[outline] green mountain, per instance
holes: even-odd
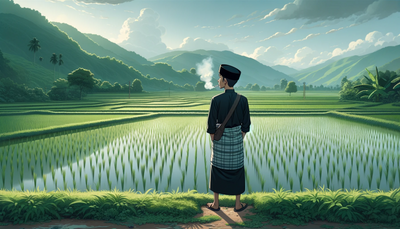
[[[61,30],[68,34],[68,36],[79,43],[82,49],[90,53],[94,53],[98,56],[105,57],[109,56],[117,59],[139,71],[144,75],[148,75],[149,78],[153,78],[164,79],[169,82],[172,81],[174,83],[182,86],[188,83],[194,86],[200,80],[199,76],[192,74],[187,71],[175,71],[172,67],[165,64],[155,64],[147,60],[134,52],[128,51],[122,48],[116,44],[98,35],[88,34],[84,34],[80,32],[75,28],[67,24],[61,23],[53,23]]]
[[[298,74],[291,75],[299,81],[315,85],[335,85],[340,84],[341,79],[346,76],[351,80],[355,80],[367,74],[366,67],[370,70],[378,66],[378,69],[381,70],[379,66],[385,66],[386,70],[390,70],[394,71],[397,70],[399,65],[396,66],[397,60],[400,56],[400,45],[396,46],[389,46],[368,54],[361,56],[354,56],[348,57],[329,63],[324,63],[324,65],[320,65],[300,71]],[[393,61],[391,65],[388,64]]]
[[[300,71],[293,68],[287,67],[289,66],[279,65],[274,65],[276,66],[272,66],[270,67],[278,71],[288,75],[296,74]]]
[[[298,82],[295,79],[281,72],[277,71],[270,67],[266,66],[251,58],[239,55],[229,51],[195,50],[197,51],[175,51],[167,53],[149,59],[154,62],[163,62],[167,63],[177,70],[184,69],[197,68],[196,64],[201,64],[204,59],[211,57],[213,65],[213,79],[217,81],[219,77],[218,73],[220,64],[229,64],[238,68],[242,73],[240,79],[237,84],[237,86],[245,86],[250,83],[251,84],[257,83],[257,84],[271,87],[280,83],[281,78],[285,78],[289,81],[293,81]]]
[[[112,83],[117,82],[123,85],[136,79],[141,79],[144,90],[148,91],[157,90],[165,90],[169,88],[172,90],[185,90],[180,86],[174,85],[164,80],[152,79],[144,76],[136,69],[125,64],[121,61],[114,58],[106,57],[101,58],[82,49],[80,45],[69,37],[66,33],[61,31],[55,26],[48,22],[39,12],[24,8],[10,1],[0,1],[0,42],[0,48],[6,57],[18,56],[23,58],[33,64],[34,53],[29,51],[28,44],[35,36],[39,41],[41,48],[35,55],[35,68],[38,74],[27,71],[15,70],[20,74],[29,74],[21,76],[27,79],[25,83],[28,87],[34,87],[51,88],[54,79],[54,75],[58,72],[66,79],[68,74],[80,67],[87,69],[94,73],[94,77]],[[58,57],[61,53],[64,64],[62,66],[50,64],[50,58],[54,52]],[[47,73],[41,70],[46,69],[53,72],[53,79],[48,79]],[[39,61],[39,57],[43,57],[43,61]],[[13,62],[13,57],[9,60]],[[9,66],[14,66],[11,62]],[[41,71],[43,76],[39,76]],[[41,66],[37,69],[36,65]],[[12,13],[3,13],[5,11]],[[21,60],[19,64],[24,62]]]

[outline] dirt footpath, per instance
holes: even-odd
[[[217,229],[222,229],[241,228],[245,229],[247,228],[236,226],[238,227],[227,226],[228,223],[239,223],[245,221],[252,221],[249,219],[243,217],[247,215],[257,215],[249,210],[253,208],[253,206],[249,206],[241,212],[234,212],[233,207],[220,207],[220,211],[215,212],[210,210],[205,206],[201,206],[202,213],[197,214],[194,218],[198,218],[202,216],[213,215],[220,216],[221,220],[209,223],[202,224],[198,223],[179,224],[171,224],[167,225],[159,224],[152,224],[134,225],[127,223],[124,225],[115,224],[100,220],[82,220],[70,219],[54,220],[45,223],[27,224],[19,224],[15,225],[11,224],[6,226],[0,226],[0,229],[69,229],[85,229],[89,228],[93,229],[97,228],[106,229],[125,229],[129,228],[144,229],[210,229],[208,228]],[[267,225],[261,228],[276,229],[319,229],[323,228],[338,229],[352,228],[363,229],[361,228],[370,229],[389,229],[396,228],[400,229],[399,227],[383,226],[379,224],[366,224],[364,223],[348,224],[333,223],[325,221],[315,221],[303,226],[289,225],[285,224],[277,226]]]

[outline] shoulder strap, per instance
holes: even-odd
[[[223,123],[222,122],[221,127],[223,127],[224,128],[227,122],[233,113],[233,112],[235,109],[240,99],[240,95],[241,96],[238,92],[237,95],[236,99],[229,112]]]

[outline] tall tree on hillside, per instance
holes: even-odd
[[[35,52],[37,52],[41,47],[39,43],[39,40],[35,39],[37,38],[35,37],[29,42],[28,47],[29,45],[29,51],[33,51],[34,53],[34,65],[35,63]]]
[[[41,61],[44,59],[41,57],[38,59]]]
[[[80,91],[80,101],[82,98],[82,90],[85,88],[92,89],[95,84],[94,74],[89,70],[81,68],[79,68],[68,74],[68,78],[69,86],[73,86],[75,85],[79,87]]]
[[[60,66],[64,63],[62,59],[62,54],[59,54],[59,58],[58,62],[59,66],[59,74],[60,72]]]
[[[57,57],[58,56],[54,53],[53,53],[50,60],[51,63],[54,64],[54,71],[53,69],[54,74],[53,79],[53,83],[55,80],[55,67],[58,62]]]

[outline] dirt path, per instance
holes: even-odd
[[[127,222],[126,225],[120,225],[111,223],[101,220],[82,220],[70,219],[54,220],[45,223],[27,224],[18,224],[16,225],[10,224],[6,226],[0,226],[0,229],[57,229],[87,229],[85,228],[120,229],[134,228],[139,229],[204,229],[208,228],[217,229],[246,228],[242,227],[234,227],[225,225],[228,223],[239,223],[245,221],[251,221],[243,216],[256,214],[249,211],[254,206],[249,206],[243,211],[238,213],[233,211],[233,208],[221,207],[221,210],[217,212],[212,211],[206,208],[206,206],[202,206],[201,209],[203,213],[198,214],[193,218],[198,218],[202,216],[213,215],[220,216],[221,220],[203,224],[198,223],[178,224],[172,224],[168,225],[158,224],[130,225]],[[333,223],[325,221],[314,221],[305,226],[287,225],[285,224],[277,226],[267,225],[261,228],[276,229],[280,229],[284,228],[289,229],[319,229],[323,228],[338,229],[352,228],[363,229],[361,228],[370,229],[386,229],[398,228],[400,227],[389,226],[385,226],[378,224],[366,224],[364,223],[348,224]]]

